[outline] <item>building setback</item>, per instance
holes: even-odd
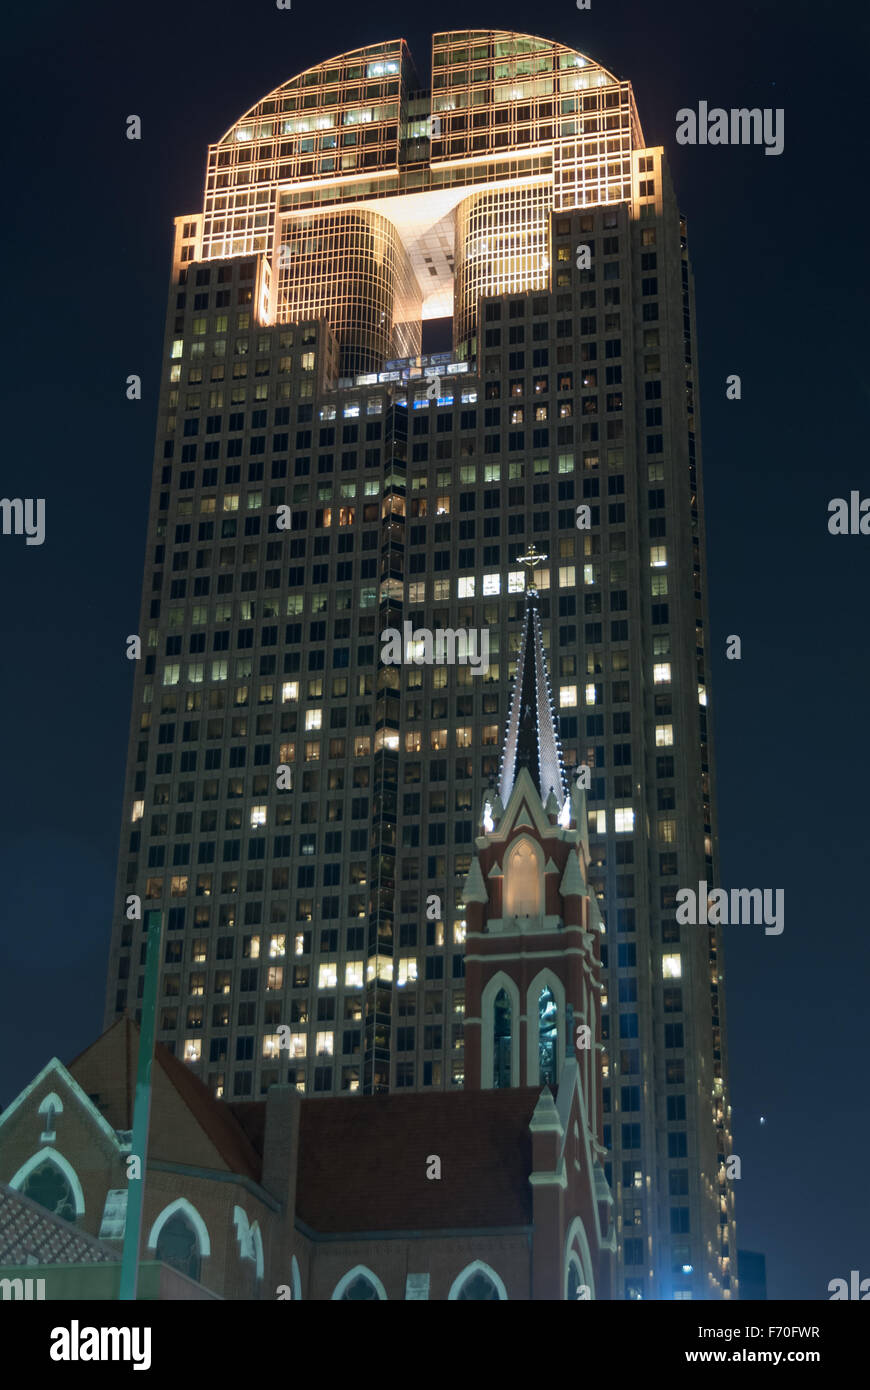
[[[734,1297],[736,1280],[721,949],[718,928],[678,925],[673,911],[678,886],[717,882],[714,768],[707,718],[710,683],[693,294],[685,235],[662,148],[646,146],[629,84],[565,45],[499,30],[435,34],[431,90],[423,90],[404,40],[375,44],[317,65],[265,96],[209,150],[203,207],[176,220],[120,858],[105,1025],[142,999],[144,911],[165,914],[157,1036],[218,1098],[255,1104],[277,1083],[314,1097],[459,1091],[492,1047],[502,1069],[479,1073],[481,1088],[509,1085],[503,1016],[496,1044],[467,1009],[474,914],[466,890],[486,797],[492,808],[524,624],[524,553],[535,542],[540,560],[531,571],[565,777],[587,783],[588,888],[602,921],[600,1005],[595,1014],[605,1176],[614,1197],[615,1298]],[[403,664],[381,662],[384,631],[485,633],[489,665],[426,663],[426,639],[407,642]],[[422,323],[452,316],[452,351],[422,359]],[[534,1068],[526,1042],[524,1084],[540,1090]]]

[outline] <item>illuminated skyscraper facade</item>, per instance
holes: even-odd
[[[605,1134],[616,1213],[620,1298],[730,1297],[736,1289],[721,951],[716,928],[679,926],[673,913],[677,886],[716,881],[714,773],[707,723],[709,665],[693,300],[685,232],[661,147],[645,146],[630,85],[563,44],[496,30],[434,35],[431,91],[423,89],[404,41],[376,44],[317,65],[264,97],[209,150],[203,210],[177,218],[154,477],[106,1022],[142,997],[141,922],[126,919],[130,895],[166,915],[157,1035],[229,1101],[257,1098],[279,1079],[313,1094],[461,1087],[464,1078],[465,883],[486,797],[494,794],[523,622],[523,554],[532,542],[549,557],[533,572],[567,776],[587,767],[591,883],[605,927],[600,1032]],[[425,641],[409,642],[401,665],[382,662],[382,632],[485,631],[490,665],[424,663]],[[452,317],[452,352],[420,359],[425,321]]]

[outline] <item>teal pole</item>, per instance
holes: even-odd
[[[157,987],[160,963],[160,951],[162,928],[162,912],[150,910],[147,915],[147,943],[145,981],[142,1008],[131,1151],[130,1157],[136,1156],[139,1161],[139,1177],[128,1177],[125,1231],[122,1258],[119,1300],[135,1300],[137,1296],[138,1268],[151,1098],[151,1077],[154,1051]]]

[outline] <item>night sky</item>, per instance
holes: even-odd
[[[589,12],[569,1],[340,7],[299,0],[285,13],[268,0],[154,0],[148,5],[44,3],[5,14],[4,123],[6,244],[2,495],[46,498],[46,543],[0,535],[3,657],[0,1041],[0,1103],[6,1105],[54,1054],[67,1062],[100,1033],[133,672],[124,639],[137,628],[173,217],[200,208],[207,146],[268,90],[314,63],[364,44],[404,35],[427,85],[431,29],[502,27],[567,42],[633,83],[647,144],[664,144],[688,229],[696,282],[713,658],[713,726],[718,767],[722,884],[785,889],[785,932],[775,937],[749,925],[724,929],[734,1142],[744,1172],[737,1189],[738,1246],[766,1253],[770,1297],[826,1299],[829,1279],[870,1272],[866,1170],[870,1138],[866,1069],[867,947],[867,588],[870,536],[829,536],[827,501],[870,489],[866,450],[867,222],[862,206],[866,17],[860,9],[762,0],[720,6],[595,0]],[[785,108],[785,153],[766,157],[762,147],[677,147],[675,112],[704,100],[711,105]],[[143,401],[125,400],[127,374],[143,376]],[[743,400],[725,401],[725,377],[741,375]],[[725,661],[727,635],[742,636],[742,661]],[[128,114],[142,116],[142,142],[124,138]]]

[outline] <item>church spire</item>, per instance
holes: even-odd
[[[570,815],[570,801],[555,710],[543,642],[537,590],[534,585],[534,568],[540,566],[548,557],[535,552],[534,542],[525,556],[519,557],[519,562],[528,568],[529,576],[527,583],[520,650],[512,692],[498,783],[501,802],[506,806],[520,768],[526,766],[544,804],[552,791],[558,804],[560,819]]]

